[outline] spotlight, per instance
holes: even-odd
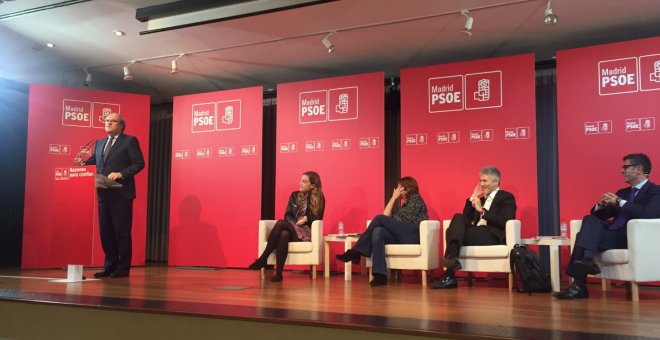
[[[86,77],[84,83],[83,81],[83,86],[87,87],[91,87],[92,85],[92,74],[87,70],[89,69],[85,67],[83,70],[86,74]]]
[[[124,66],[123,69],[124,75],[123,80],[128,81],[134,80],[133,79],[133,77],[131,73],[130,74],[129,66],[135,63],[133,62],[131,62],[131,63]]]
[[[473,17],[469,15],[469,11],[467,10],[463,10],[462,12],[461,10],[461,15],[465,16],[466,18],[465,26],[464,27],[462,31],[461,29],[461,33],[467,36],[471,36],[472,34],[471,30],[472,30],[474,19]]]
[[[544,23],[547,25],[552,25],[558,22],[558,16],[554,14],[552,9],[551,6],[551,0],[548,0],[548,3],[547,8],[545,11]]]
[[[184,56],[184,54],[180,54],[180,55],[171,61],[171,74],[174,75],[178,73],[177,60]]]
[[[335,34],[337,32],[333,31],[329,33],[322,39],[322,42],[328,53],[332,53],[335,49],[334,45],[330,42],[329,37]]]

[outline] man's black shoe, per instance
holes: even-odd
[[[130,272],[127,270],[117,270],[113,272],[110,275],[111,278],[115,278],[128,277]]]
[[[565,291],[554,293],[553,296],[558,299],[585,299],[589,297],[587,288],[585,285],[574,283],[572,283]]]
[[[462,269],[462,266],[460,262],[456,257],[452,256],[446,256],[442,258],[442,266],[448,269],[448,270],[452,270],[456,271]]]
[[[108,277],[110,276],[112,272],[111,271],[103,270],[105,271],[98,272],[93,275],[96,278],[101,278]]]
[[[436,282],[430,285],[432,289],[454,289],[458,287],[456,278],[452,275],[445,275]]]
[[[370,286],[373,287],[378,286],[387,285],[387,276],[382,274],[373,274],[373,278],[370,282]]]
[[[597,264],[592,260],[588,260],[584,259],[582,260],[578,260],[573,263],[573,269],[576,274],[590,275],[594,275],[598,274],[602,271]]]

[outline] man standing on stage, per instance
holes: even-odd
[[[145,167],[143,155],[136,137],[123,134],[126,126],[123,116],[114,113],[107,116],[105,123],[105,130],[109,137],[96,141],[95,153],[82,164],[86,165],[96,165],[97,173],[119,183],[122,187],[97,188],[98,210],[101,242],[105,257],[103,271],[94,274],[95,278],[109,277],[116,278],[129,276],[132,253],[132,239],[131,234],[133,202],[136,196],[134,176]]]
[[[517,207],[513,194],[500,189],[501,174],[496,167],[485,167],[480,172],[480,181],[471,195],[466,201],[462,214],[455,214],[446,232],[445,238],[447,243],[445,254],[442,260],[442,264],[446,269],[445,275],[430,286],[434,289],[446,289],[457,288],[457,281],[455,277],[455,271],[462,268],[461,264],[458,259],[460,247],[474,245],[478,246],[489,245],[506,244],[505,224],[509,220],[514,219]]]
[[[625,181],[629,186],[614,193],[609,192],[604,194],[592,209],[591,214],[584,217],[580,231],[577,235],[569,264],[566,271],[568,275],[574,278],[574,282],[564,291],[553,294],[558,299],[583,299],[588,298],[588,291],[586,286],[587,276],[601,273],[600,267],[593,261],[597,253],[611,249],[627,249],[627,222],[632,219],[645,219],[660,218],[660,187],[648,180],[651,169],[651,161],[644,153],[624,155],[621,171]]]

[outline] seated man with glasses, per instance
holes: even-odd
[[[577,235],[574,248],[566,271],[568,275],[574,278],[574,282],[565,291],[559,292],[554,295],[557,299],[584,299],[589,297],[586,285],[587,276],[600,273],[600,268],[594,261],[597,252],[601,252],[611,249],[627,249],[627,222],[632,219],[643,219],[660,218],[660,187],[648,180],[651,169],[651,161],[644,153],[624,155],[621,171],[625,182],[630,186],[613,193],[609,192],[604,194],[592,209],[590,214],[584,217],[580,231]]]

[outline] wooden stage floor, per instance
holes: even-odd
[[[241,320],[335,328],[344,328],[398,334],[468,338],[490,338],[543,339],[660,337],[660,289],[647,287],[640,288],[640,302],[634,303],[628,299],[624,288],[616,287],[604,295],[597,284],[589,285],[591,299],[574,301],[558,301],[549,294],[529,295],[508,291],[503,280],[478,281],[470,288],[465,281],[459,282],[459,289],[442,291],[423,288],[418,275],[403,275],[402,279],[383,287],[370,287],[365,276],[353,273],[353,281],[345,281],[340,273],[324,279],[321,272],[316,280],[311,280],[306,272],[285,271],[283,283],[271,283],[269,274],[261,281],[259,272],[239,269],[197,269],[156,266],[132,268],[130,278],[91,280],[80,283],[50,283],[47,278],[66,278],[64,270],[21,270],[0,269],[0,300],[53,303],[83,307]],[[94,269],[85,269],[85,276],[92,277]]]

